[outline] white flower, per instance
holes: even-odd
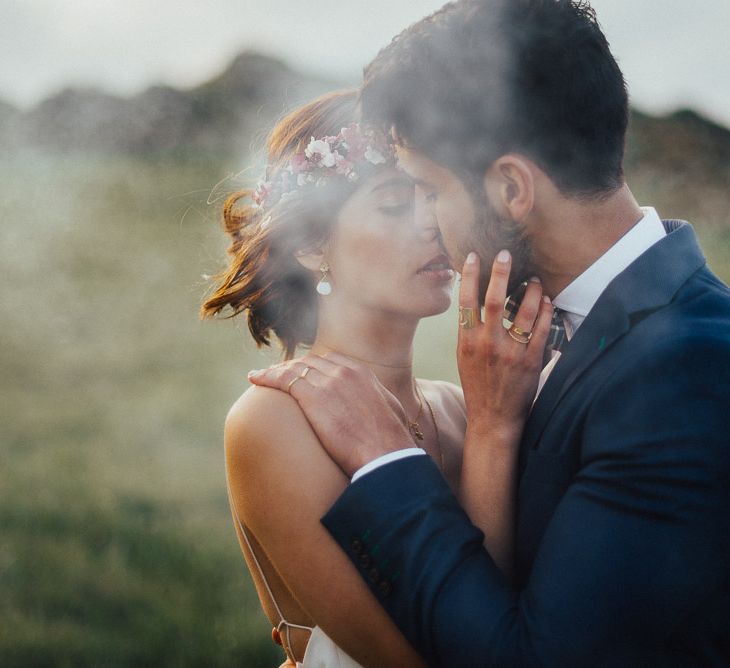
[[[371,146],[368,146],[364,156],[366,160],[375,165],[382,164],[386,162],[386,158],[377,150],[372,148]]]
[[[279,201],[284,202],[293,197],[296,191],[291,191],[289,192],[282,193],[282,194]],[[268,218],[269,222],[270,222],[270,217]]]
[[[316,140],[312,136],[310,142],[305,149],[305,155],[310,158],[316,153],[323,153],[330,150],[328,144],[323,140]]]
[[[335,165],[335,158],[331,150],[329,143],[324,140],[315,140],[313,137],[305,150],[305,154],[307,158],[312,159],[318,155],[320,156],[319,163],[325,167],[331,167]]]

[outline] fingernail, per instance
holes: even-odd
[[[543,300],[546,304],[550,304],[552,303],[550,297],[547,295],[543,295]]]
[[[475,264],[477,260],[477,254],[474,252],[470,252],[467,257],[466,260],[466,264]]]
[[[256,375],[260,374],[260,370],[251,370],[248,372],[248,376],[249,378],[255,375]]]
[[[506,263],[510,261],[511,256],[508,250],[504,250],[500,251],[496,258],[498,262],[502,263]]]
[[[536,283],[540,283],[541,282],[539,277],[535,276],[534,276],[530,278],[530,282]]]

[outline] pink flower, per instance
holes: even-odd
[[[259,181],[255,190],[252,195],[252,199],[257,206],[264,206],[271,193],[272,189],[272,184],[269,182]]]
[[[348,175],[350,171],[354,168],[354,163],[349,160],[349,154],[347,158],[341,158],[337,163],[336,169],[336,173],[342,175]]]
[[[311,167],[311,165],[307,159],[306,155],[303,153],[296,153],[292,158],[290,162],[290,168],[292,173],[296,173],[304,171],[308,171]]]
[[[332,177],[345,178],[353,183],[359,179],[358,166],[365,162],[375,165],[384,164],[393,159],[393,150],[383,135],[369,130],[362,131],[356,123],[342,129],[338,135],[333,137],[328,136],[318,139],[312,137],[303,152],[295,154],[284,169],[280,170],[272,182],[259,182],[252,196],[253,201],[259,206],[271,206],[298,188],[311,184],[318,186],[326,184]]]

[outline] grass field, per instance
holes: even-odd
[[[261,612],[232,529],[224,485],[221,426],[228,407],[247,386],[246,370],[268,364],[275,357],[258,352],[249,341],[244,322],[199,322],[196,311],[208,285],[202,276],[220,269],[225,243],[217,224],[222,195],[241,186],[219,165],[29,155],[0,161],[0,247],[2,342],[0,349],[0,456],[0,666],[276,666],[283,655],[270,643],[270,629]],[[454,313],[426,321],[417,339],[417,374],[456,380],[454,360],[442,352],[454,343]],[[725,281],[730,280],[730,227],[694,217],[711,265]],[[697,211],[663,211],[650,190],[638,191],[642,201],[656,203],[661,214],[692,218]]]

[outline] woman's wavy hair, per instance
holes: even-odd
[[[212,318],[227,308],[227,319],[246,311],[249,329],[258,346],[269,345],[274,334],[283,348],[285,359],[293,357],[298,345],[311,345],[316,333],[318,320],[314,275],[299,263],[296,254],[321,248],[328,239],[338,212],[356,186],[338,181],[331,184],[295,191],[269,208],[263,209],[254,205],[252,188],[230,194],[222,207],[223,227],[232,240],[227,250],[230,260],[228,266],[212,279],[216,285],[201,307],[201,318]],[[358,94],[357,90],[344,90],[324,95],[287,115],[272,130],[267,140],[268,163],[266,180],[274,180],[293,155],[303,150],[311,139],[335,135],[358,119]]]

